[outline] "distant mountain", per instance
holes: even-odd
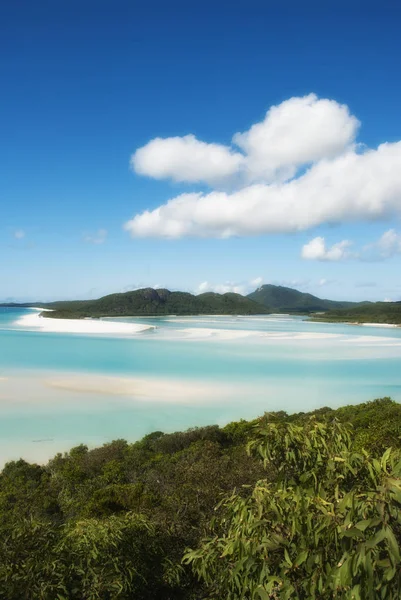
[[[0,307],[13,308],[28,308],[35,307],[39,306],[39,307],[43,305],[42,303],[29,302],[27,303],[9,302],[5,301],[0,303]]]
[[[332,310],[327,312],[319,318],[314,315],[314,320],[337,322],[366,323],[380,323],[401,325],[401,302],[376,302],[374,303],[364,303],[351,308]]]
[[[251,299],[234,293],[219,294],[215,293],[205,293],[196,296],[186,292],[172,292],[166,289],[158,289],[147,288],[129,292],[108,295],[96,300],[78,301],[64,301],[38,305],[42,307],[54,309],[47,316],[54,318],[116,317],[121,316],[147,316],[170,315],[232,314],[248,315],[261,314],[268,314],[269,310]]]
[[[269,284],[261,286],[246,297],[261,304],[266,307],[268,307],[274,312],[305,313],[325,311],[333,309],[347,308],[358,305],[357,303],[349,302],[345,302],[322,299],[310,294],[301,292],[291,288]]]

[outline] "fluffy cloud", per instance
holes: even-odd
[[[91,243],[96,245],[103,244],[106,240],[108,232],[104,229],[100,229],[94,234],[86,234],[83,236],[83,240],[88,243]]]
[[[203,181],[210,184],[231,176],[238,171],[243,161],[243,156],[220,144],[210,144],[200,141],[194,135],[188,135],[183,137],[157,138],[151,141],[143,147],[137,150],[131,158],[131,166],[136,173],[149,176],[158,179],[170,178],[178,182],[199,182]]]
[[[316,237],[303,246],[301,253],[302,258],[309,260],[332,261],[340,261],[350,257],[349,247],[353,244],[349,240],[344,240],[333,245],[330,248],[326,247],[325,239],[322,237]]]
[[[347,107],[331,100],[319,99],[313,94],[303,97],[294,97],[276,106],[271,107],[263,121],[252,126],[249,131],[233,136],[233,142],[243,150],[246,156],[246,168],[251,179],[264,181],[285,180],[293,177],[300,166],[326,158],[331,158],[340,154],[353,143],[359,124],[358,120],[350,114]]]
[[[199,193],[182,194],[152,211],[146,211],[136,216],[125,225],[132,235],[140,237],[159,236],[172,238],[187,235],[203,237],[222,237],[305,230],[326,223],[336,223],[361,220],[369,221],[385,217],[401,210],[401,142],[394,144],[386,144],[364,154],[357,154],[351,151],[333,160],[322,160],[297,179],[281,184],[253,184],[232,193],[216,191],[207,194]]]
[[[401,212],[401,142],[381,144],[377,149],[361,149],[354,142],[359,123],[349,112],[348,108],[331,100],[319,99],[312,94],[303,98],[293,98],[269,110],[264,121],[253,126],[247,132],[235,135],[233,140],[243,153],[236,152],[232,147],[202,143],[193,136],[153,140],[134,154],[132,164],[136,172],[159,178],[168,177],[178,181],[203,182],[211,183],[230,178],[230,192],[216,184],[211,192],[185,193],[175,197],[153,210],[137,214],[124,227],[132,236],[176,238],[185,236],[218,237],[242,236],[302,231],[326,223],[376,220]]]
[[[19,229],[14,232],[14,238],[19,240],[24,238],[25,236],[26,235],[24,230],[20,229]]]
[[[303,97],[295,97],[269,109],[263,121],[255,124],[247,131],[234,134],[231,146],[201,142],[193,134],[182,137],[156,138],[135,152],[131,158],[131,166],[136,173],[158,179],[169,178],[181,182],[203,182],[211,184],[230,178],[235,174],[240,174],[245,182],[266,182],[289,179],[295,175],[300,166],[325,158],[331,158],[340,154],[347,148],[352,146],[359,124],[358,120],[350,114],[347,107],[331,100],[319,99],[313,94]]]

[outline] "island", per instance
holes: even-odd
[[[348,323],[355,324],[401,325],[401,302],[379,302],[371,303],[367,302],[350,308],[330,310],[322,314],[313,313],[312,320],[318,322]]]
[[[48,309],[44,315],[48,318],[73,319],[114,317],[155,316],[175,315],[180,316],[203,315],[250,315],[267,314],[271,312],[268,308],[254,301],[239,294],[233,293],[220,294],[211,292],[195,295],[185,292],[178,291],[174,292],[164,289],[143,288],[138,290],[108,295],[96,300],[70,301],[63,301],[36,305]]]

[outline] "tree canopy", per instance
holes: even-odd
[[[401,406],[387,398],[337,410],[323,408],[311,413],[270,413],[252,421],[237,421],[224,427],[212,426],[168,434],[153,432],[134,444],[119,439],[92,450],[82,444],[63,454],[58,454],[45,465],[30,464],[23,460],[7,463],[0,475],[0,597],[9,600],[83,600],[106,599],[167,600],[300,598],[337,599],[399,599],[400,500]]]

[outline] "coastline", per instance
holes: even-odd
[[[109,317],[102,319],[58,319],[46,318],[44,313],[52,310],[32,307],[27,314],[20,316],[13,324],[18,330],[33,331],[45,333],[71,334],[89,336],[93,335],[121,337],[134,337],[159,329],[156,325],[143,324],[136,322],[122,322],[123,317]],[[336,332],[315,332],[310,330],[299,332],[271,331],[248,329],[228,329],[224,327],[203,327],[185,327],[176,331],[164,331],[161,327],[159,339],[171,338],[189,342],[214,341],[228,342],[241,339],[245,341],[261,342],[274,340],[275,342],[317,340],[340,338],[343,334]],[[336,322],[333,324],[354,325],[377,328],[390,329],[400,327],[396,324],[376,323]],[[195,317],[204,323],[211,319],[216,322],[221,318],[231,318],[226,315],[203,315]],[[172,317],[171,321],[190,324],[194,317]],[[326,323],[319,320],[310,320],[304,322],[315,323]],[[258,317],[247,317],[258,321],[262,318]],[[139,320],[146,317],[134,317]],[[171,315],[165,320],[169,321]],[[262,320],[267,320],[263,315]]]
[[[305,322],[311,323],[324,324],[346,325],[355,326],[362,326],[384,328],[400,328],[401,326],[400,324],[390,323],[361,322],[355,321],[357,322],[348,321],[332,320],[328,320],[313,318],[305,319]]]
[[[128,336],[138,334],[155,329],[155,327],[150,325],[142,325],[135,323],[126,323],[107,321],[96,319],[48,319],[40,313],[51,310],[32,307],[31,312],[18,318],[12,325],[30,330],[52,333],[63,333],[93,335],[105,334],[124,335]]]

